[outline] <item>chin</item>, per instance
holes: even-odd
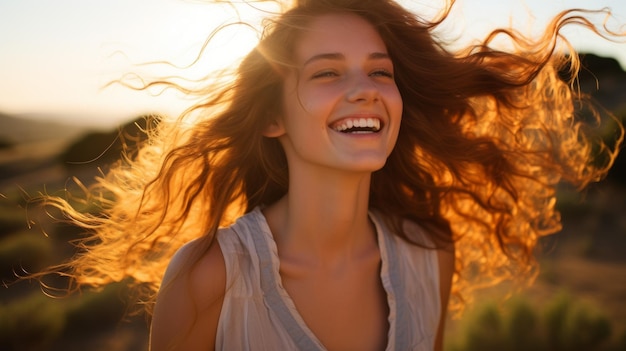
[[[386,159],[382,160],[362,160],[358,162],[353,162],[347,163],[343,165],[345,169],[350,170],[356,172],[367,172],[372,173],[377,171],[383,168],[386,163]]]

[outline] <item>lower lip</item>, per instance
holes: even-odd
[[[374,132],[363,132],[345,133],[337,131],[333,129],[330,129],[334,132],[341,135],[354,138],[374,138],[379,137],[382,133],[382,131]]]

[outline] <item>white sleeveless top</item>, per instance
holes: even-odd
[[[226,266],[226,291],[217,328],[216,350],[238,351],[251,350],[307,350],[326,350],[300,316],[292,300],[282,285],[279,273],[279,261],[276,245],[265,218],[258,208],[238,219],[231,227],[219,229],[217,239],[223,253]],[[402,351],[414,350],[433,351],[441,311],[440,304],[438,263],[436,251],[409,244],[404,240],[391,233],[375,213],[370,212],[369,217],[375,225],[382,263],[381,268],[381,281],[386,292],[389,310],[388,322],[389,326],[387,351],[395,350]],[[425,243],[429,242],[421,227],[406,222],[404,230]]]

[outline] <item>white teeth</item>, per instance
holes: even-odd
[[[347,119],[343,120],[337,124],[332,125],[333,129],[340,132],[348,130],[354,128],[371,128],[371,131],[353,131],[353,133],[367,133],[376,132],[380,130],[381,123],[379,119],[375,118],[354,118],[352,119]]]

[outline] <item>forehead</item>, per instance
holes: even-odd
[[[311,21],[310,25],[303,31],[299,39],[296,43],[295,51],[297,60],[301,62],[312,56],[322,53],[330,53],[351,54],[356,55],[361,54],[368,55],[372,53],[387,53],[386,46],[376,29],[367,21],[361,17],[354,14],[342,13],[336,14],[328,14],[317,17]]]

